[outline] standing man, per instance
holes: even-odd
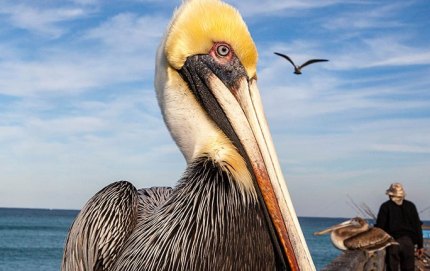
[[[421,222],[415,205],[411,202],[405,199],[405,193],[403,187],[400,183],[392,183],[386,193],[389,197],[389,200],[383,203],[380,208],[375,226],[384,230],[389,234],[394,237],[399,244],[399,246],[391,246],[387,248],[386,261],[386,271],[398,271],[400,266],[402,271],[414,271],[415,266],[414,251],[414,245],[417,245],[417,252],[419,256],[423,256],[423,240],[421,226]]]

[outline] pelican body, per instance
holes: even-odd
[[[370,252],[381,250],[390,245],[398,245],[394,238],[381,229],[376,227],[369,227],[369,224],[362,218],[356,217],[313,234],[320,235],[330,233],[331,239],[334,246],[340,250],[362,250]]]
[[[238,11],[219,0],[186,0],[175,13],[157,53],[155,83],[158,101],[166,124],[173,138],[184,155],[187,165],[185,172],[175,187],[136,189],[131,183],[124,181],[116,182],[102,189],[88,201],[76,218],[69,232],[64,250],[62,265],[62,271],[105,270],[122,271],[163,270],[315,270],[295,213],[278,161],[264,114],[256,82],[257,50],[247,28]]]

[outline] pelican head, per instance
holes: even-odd
[[[218,0],[187,0],[175,13],[157,53],[155,84],[158,100],[165,121],[173,138],[181,150],[188,164],[202,157],[208,157],[232,177],[239,187],[245,201],[254,201],[261,205],[264,210],[267,223],[267,228],[271,235],[275,253],[281,262],[293,270],[315,270],[302,233],[283,177],[264,114],[257,85],[257,50],[245,23],[236,9]]]

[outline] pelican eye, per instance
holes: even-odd
[[[224,57],[228,56],[230,52],[230,48],[227,45],[223,44],[219,44],[216,49],[217,55],[220,57]]]

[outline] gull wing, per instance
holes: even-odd
[[[291,58],[284,54],[279,53],[275,52],[273,53],[284,58],[290,62],[295,68],[296,66],[292,60],[291,59]]]
[[[326,62],[330,60],[324,59],[312,59],[307,61],[298,67],[300,68],[298,69],[301,69],[306,66],[314,63],[321,62]]]

